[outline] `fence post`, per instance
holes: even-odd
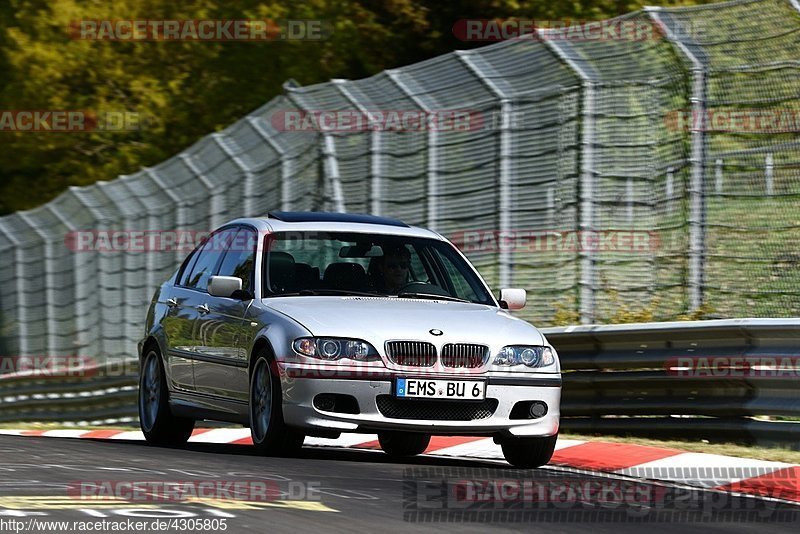
[[[211,136],[221,149],[234,163],[241,171],[244,176],[244,214],[241,216],[250,217],[255,216],[260,214],[254,213],[254,194],[255,182],[253,170],[245,164],[241,157],[235,154],[230,145],[238,146],[234,138],[223,133],[215,133]],[[219,226],[214,223],[214,227]],[[216,195],[212,198],[216,199]],[[184,160],[189,165],[188,161]]]
[[[330,186],[335,210],[341,213],[346,212],[346,208],[344,198],[340,177],[338,162],[336,153],[334,137],[331,133],[320,131],[322,143],[321,147],[324,178]],[[284,89],[287,93],[287,97],[299,107],[301,111],[314,114],[314,109],[309,109],[301,95],[298,94],[298,88],[291,80],[284,84]]]
[[[281,162],[281,192],[280,211],[287,211],[291,210],[291,203],[289,178],[291,174],[291,161],[286,151],[261,124],[258,117],[247,116],[247,120],[263,140],[279,155]]]
[[[538,39],[575,72],[581,80],[583,94],[582,111],[581,166],[580,173],[579,214],[578,229],[583,234],[592,234],[595,230],[594,217],[595,147],[596,83],[586,70],[580,65],[579,61],[569,55],[557,39],[548,38],[549,30],[537,29]],[[590,324],[595,321],[596,301],[596,259],[591,247],[580,247],[579,311],[581,324]]]
[[[340,174],[333,135],[327,134],[323,135],[323,152],[325,174],[327,179],[331,185],[334,203],[336,211],[342,213],[346,212],[345,200],[341,183]]]
[[[20,240],[15,236],[13,231],[7,230],[5,225],[0,220],[0,231],[4,233],[13,244],[14,248],[15,276],[17,316],[17,343],[16,343],[18,355],[28,355],[28,326],[27,322],[28,308],[25,297],[25,283],[23,267],[24,265],[22,248]]]
[[[674,169],[675,168],[671,167],[667,169],[666,182],[666,196],[668,201],[671,200],[674,193]]]
[[[218,189],[215,185],[209,178],[205,176],[192,159],[191,155],[182,152],[179,157],[189,170],[193,173],[196,178],[206,189],[211,198],[211,208],[212,210],[209,228],[201,229],[210,231],[224,223],[219,215],[221,211],[220,205],[224,205],[224,199],[218,193]],[[172,195],[169,197],[176,202],[179,202],[173,199]],[[148,171],[152,178],[153,173]]]
[[[428,126],[428,160],[427,183],[427,227],[435,231],[438,229],[439,176],[438,171],[439,158],[438,157],[438,133],[435,128],[430,128],[430,121],[425,121]],[[411,92],[401,78],[399,72],[395,70],[386,70],[387,77],[407,96],[423,111],[427,114],[429,119],[433,110],[418,96]]]
[[[690,158],[691,172],[689,191],[689,293],[688,297],[690,310],[696,310],[703,304],[704,298],[705,270],[706,218],[704,175],[706,141],[705,131],[706,125],[706,110],[707,70],[704,62],[677,37],[673,25],[674,21],[670,19],[668,24],[660,14],[660,7],[645,7],[644,10],[665,33],[667,39],[675,45],[692,62],[692,103],[691,154]]]
[[[626,217],[628,224],[632,224],[634,217],[634,190],[633,179],[629,176],[626,181]]]
[[[169,186],[164,183],[158,173],[152,168],[144,167],[143,171],[169,198],[173,205],[175,210],[175,228],[169,230],[182,230],[186,229],[186,217],[184,212],[186,208],[181,199]],[[182,263],[185,255],[185,251],[180,250],[180,247],[176,247],[175,254],[175,260],[177,264]],[[210,184],[206,178],[201,178],[201,182],[210,190]],[[186,161],[186,155],[181,153],[181,158]],[[212,224],[217,221],[212,220]]]
[[[19,217],[34,231],[41,240],[44,250],[45,257],[41,259],[44,266],[44,295],[46,315],[45,321],[47,326],[46,339],[47,355],[53,355],[57,353],[56,333],[57,329],[55,317],[56,314],[54,308],[56,301],[54,289],[55,285],[52,262],[53,252],[53,243],[48,239],[48,235],[44,232],[31,220],[26,212],[23,211],[18,213]]]
[[[98,335],[94,344],[96,351],[92,356],[98,359],[105,359],[112,353],[109,347],[111,346],[109,333],[111,329],[103,319],[103,309],[94,311],[94,317],[97,321],[96,327]],[[85,208],[93,217],[95,226],[101,223],[108,224],[108,220],[103,213],[89,203],[85,197],[88,193],[86,188],[71,185],[68,189],[77,202]],[[109,271],[108,267],[109,257],[104,254],[99,254],[95,252],[96,260],[94,263],[94,271],[95,279],[98,287],[88,289],[87,294],[82,297],[87,298],[90,291],[96,292],[98,307],[103,301],[102,296],[102,283],[101,285],[102,274]]]
[[[499,148],[499,174],[498,178],[499,192],[499,199],[498,229],[500,236],[508,236],[511,230],[511,207],[512,139],[513,103],[507,94],[490,78],[486,74],[474,60],[468,52],[458,51],[455,55],[500,101],[501,113]],[[500,288],[510,287],[513,283],[512,268],[512,254],[508,247],[502,246],[498,252],[499,272],[498,280]]]
[[[80,312],[81,308],[84,304],[78,293],[77,273],[81,266],[77,255],[80,251],[74,250],[72,254],[73,267],[74,271],[72,275],[75,286],[75,292],[73,296],[74,302],[75,323],[77,331],[74,333],[79,341],[72,343],[83,350],[84,345],[83,341],[85,334],[93,325],[84,320],[86,315]],[[47,203],[47,209],[71,232],[78,230],[71,220],[59,211],[53,203]]]
[[[766,189],[766,194],[769,196],[773,196],[774,192],[774,162],[772,153],[767,153],[765,160],[765,167]]]
[[[381,133],[377,127],[371,128],[370,149],[371,167],[369,204],[371,213],[375,215],[381,215],[383,211],[382,206],[383,193],[382,188],[382,167],[381,150],[382,142]],[[335,79],[332,82],[346,100],[352,104],[365,118],[370,125],[373,126],[373,120],[370,115],[370,111],[361,104],[353,93],[347,86],[347,80]]]
[[[723,165],[724,163],[722,159],[716,159],[715,164],[715,192],[718,194],[722,193],[723,189]]]

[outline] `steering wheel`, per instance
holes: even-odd
[[[434,285],[429,282],[413,281],[409,282],[408,282],[399,288],[397,291],[398,294],[402,293],[404,290],[412,286],[430,286]]]

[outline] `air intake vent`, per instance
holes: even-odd
[[[433,366],[436,360],[436,349],[434,345],[428,342],[412,341],[390,341],[386,343],[386,351],[390,360],[398,365],[420,367],[428,367]]]
[[[490,398],[479,402],[449,401],[435,400],[415,400],[398,399],[388,395],[378,395],[376,399],[378,409],[385,417],[396,419],[402,419],[452,421],[468,421],[486,419],[492,416],[498,407],[498,400]]]
[[[454,368],[474,368],[482,366],[485,362],[488,352],[488,347],[484,345],[470,344],[446,344],[442,350],[441,361],[444,366]]]

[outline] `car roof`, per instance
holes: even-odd
[[[255,227],[260,231],[270,233],[275,232],[298,231],[321,232],[325,231],[363,233],[429,238],[445,240],[440,234],[427,229],[408,225],[400,220],[370,215],[326,212],[270,212],[267,217],[242,218],[231,221],[225,224],[248,224]]]
[[[268,218],[273,219],[277,219],[284,222],[347,222],[385,225],[399,227],[410,227],[407,224],[397,219],[379,216],[364,214],[357,214],[333,212],[312,212],[304,211],[300,212],[278,211],[268,212]]]

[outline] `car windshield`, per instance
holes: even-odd
[[[379,234],[318,232],[284,232],[268,235],[267,247],[268,251],[264,261],[264,278],[265,296],[341,295],[381,295],[411,298],[452,300],[491,305],[495,305],[492,296],[471,267],[451,244],[440,240]]]

